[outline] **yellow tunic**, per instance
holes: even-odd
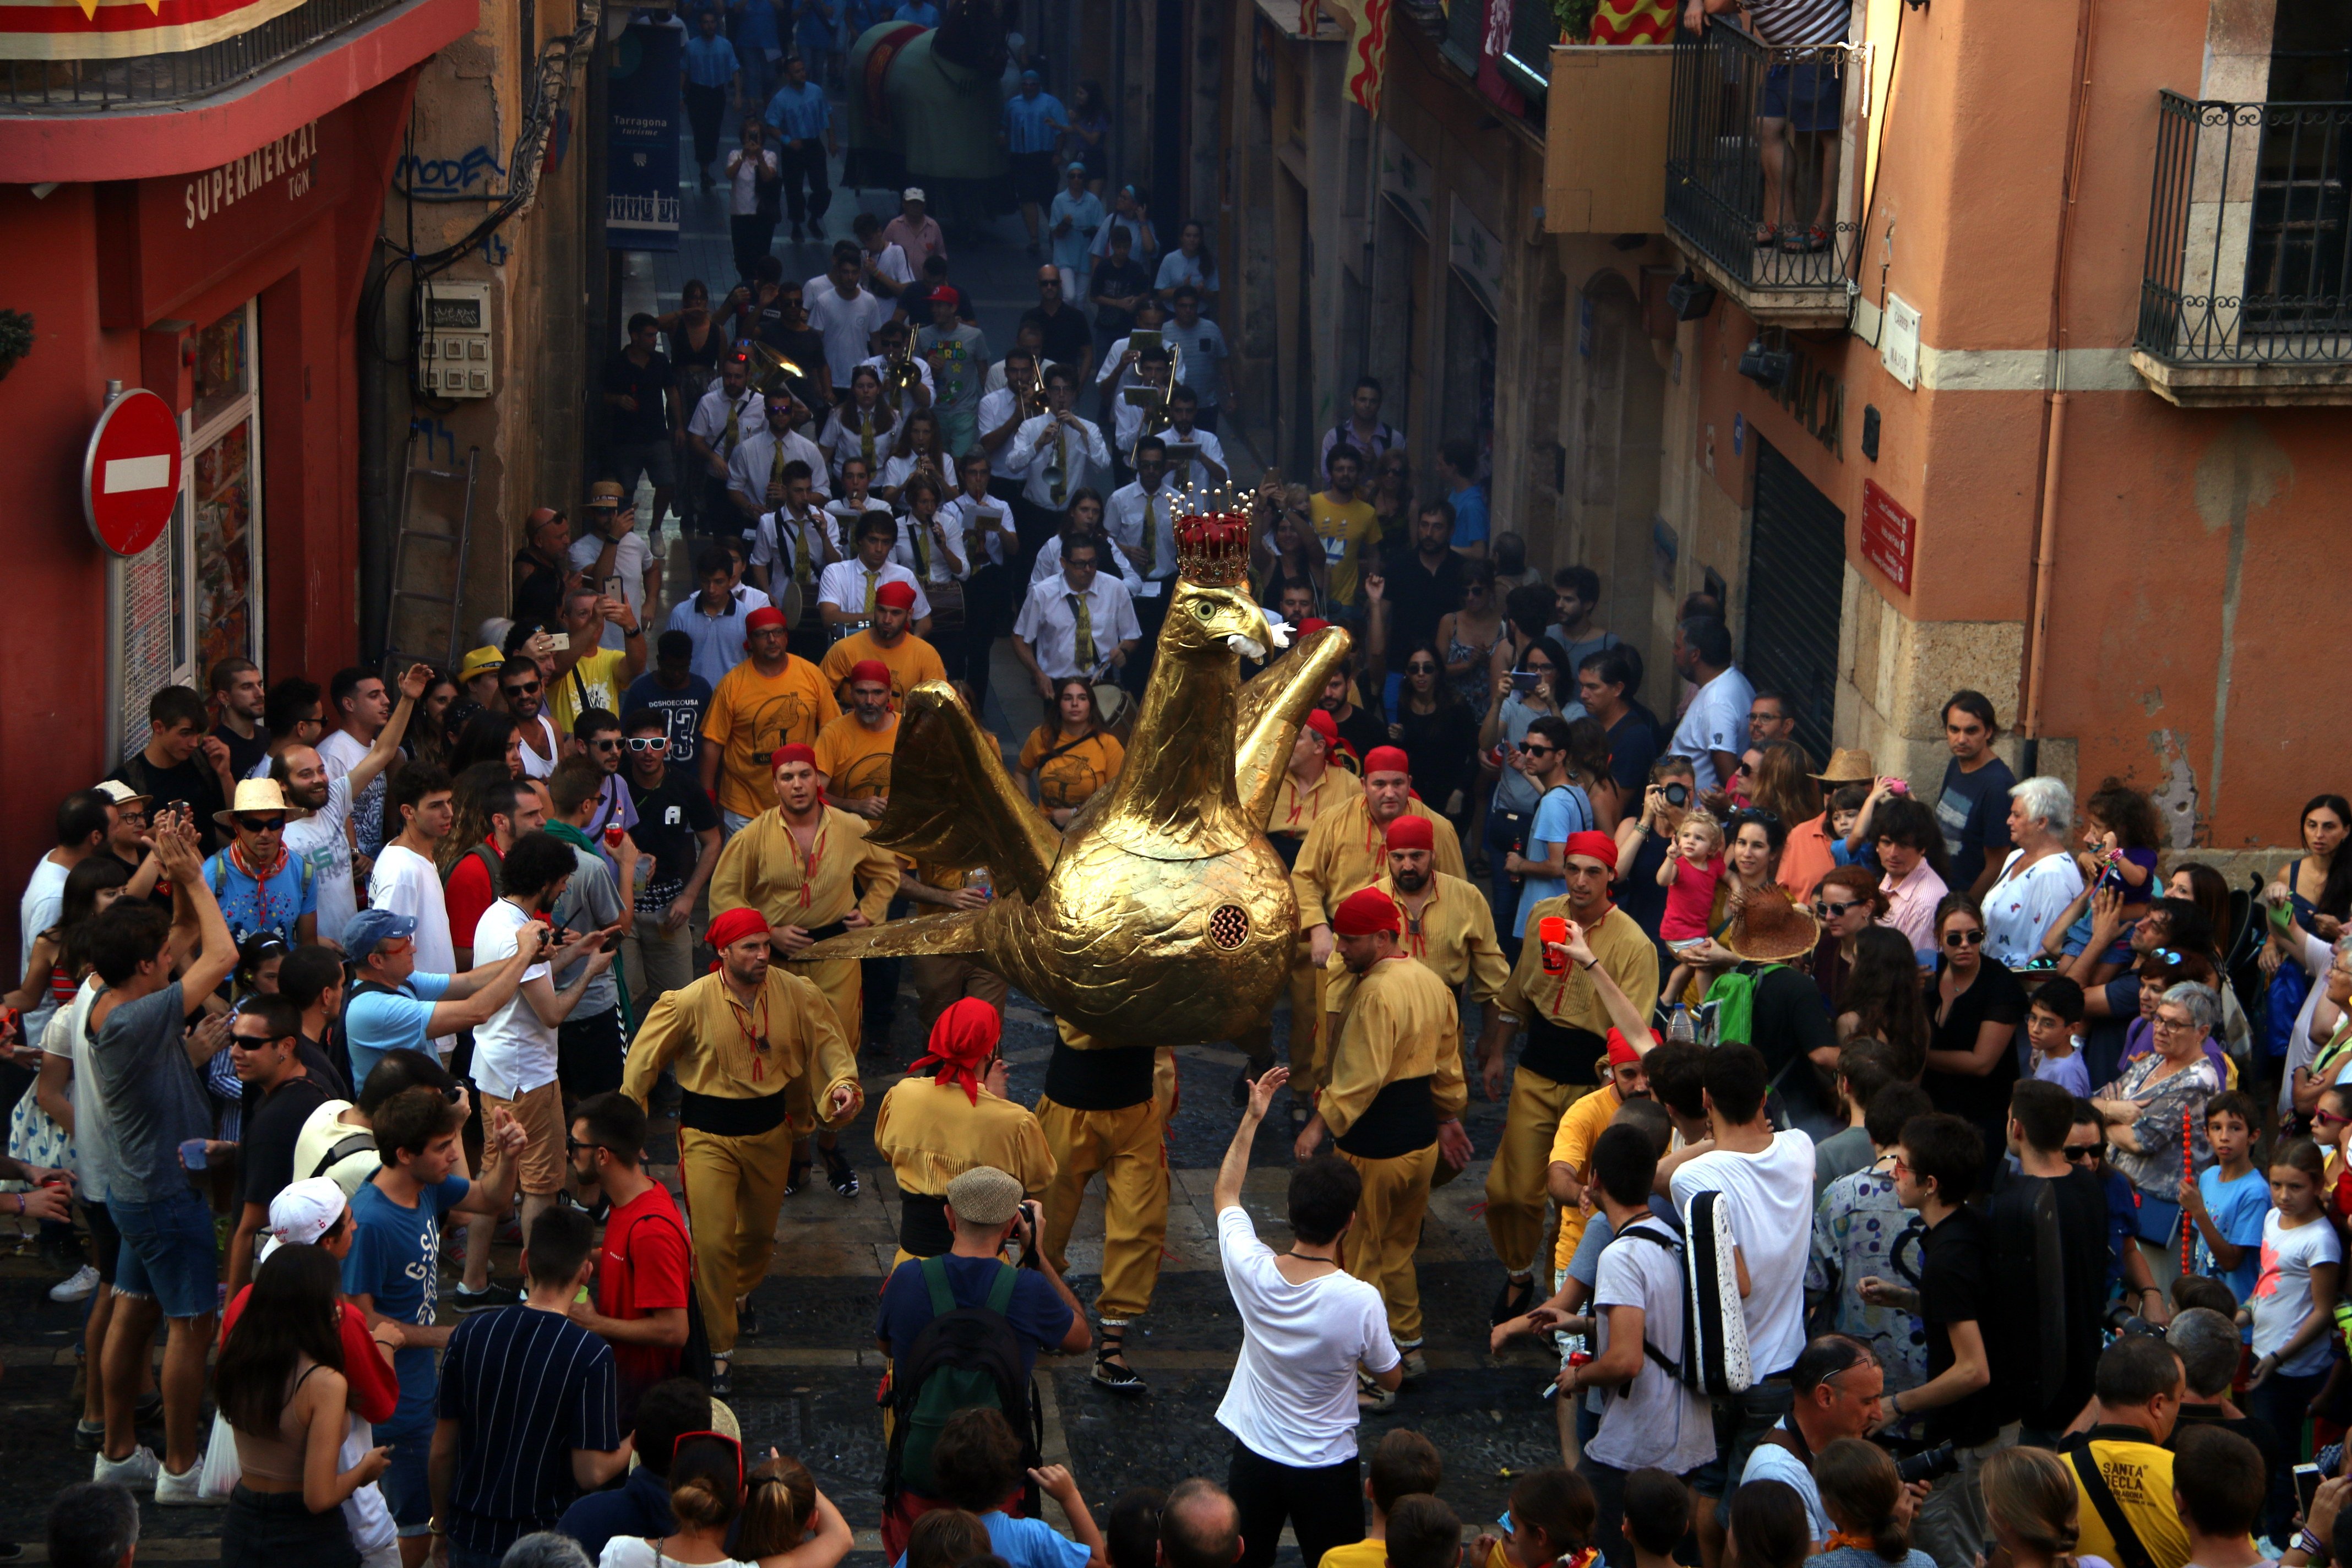
[[[901,1192],[927,1196],[942,1196],[952,1179],[980,1165],[991,1165],[1014,1175],[1031,1195],[1042,1194],[1054,1181],[1058,1166],[1036,1116],[1030,1110],[982,1089],[975,1104],[958,1085],[941,1085],[929,1077],[909,1077],[891,1088],[879,1101],[874,1131],[875,1146],[889,1163]]]
[[[1477,1004],[1491,1003],[1499,995],[1509,973],[1509,964],[1499,945],[1490,909],[1482,891],[1465,879],[1440,872],[1433,877],[1434,887],[1417,921],[1406,908],[1406,927],[1398,950],[1432,969],[1452,992],[1467,981],[1471,983],[1471,999]],[[1356,983],[1336,948],[1326,968],[1324,1003],[1327,1015],[1345,1012]],[[1391,876],[1384,876],[1372,885],[1404,906]]]
[[[1372,884],[1386,869],[1385,827],[1372,822],[1369,801],[1360,788],[1353,798],[1327,808],[1316,817],[1293,868],[1292,880],[1301,931],[1328,922],[1342,899]],[[1466,868],[1454,826],[1417,800],[1407,800],[1406,811],[1433,824],[1433,869],[1454,879],[1466,879]]]
[[[761,812],[725,846],[709,883],[710,906],[715,912],[743,906],[758,910],[774,928],[818,929],[838,922],[856,910],[875,925],[882,924],[900,876],[897,857],[866,840],[865,820],[832,807],[821,807],[816,836],[805,854],[782,817],[780,806]],[[862,1027],[861,967],[854,958],[791,966],[824,994],[854,1050]]]
[[[1328,764],[1321,779],[1302,793],[1294,775],[1286,771],[1276,792],[1266,831],[1303,838],[1320,814],[1350,799],[1362,797],[1361,781],[1341,766]]]
[[[752,817],[774,806],[770,755],[776,748],[792,743],[814,744],[823,725],[841,712],[832,689],[814,663],[790,655],[785,667],[773,677],[763,676],[750,658],[727,673],[715,689],[703,722],[702,741],[719,749],[719,802],[722,809]]]
[[[821,669],[825,681],[839,691],[856,663],[871,658],[885,664],[891,671],[891,703],[894,710],[902,710],[906,691],[925,681],[948,679],[944,665],[933,645],[909,632],[902,636],[895,647],[885,647],[869,629],[860,630],[833,645],[823,659]]]
[[[711,973],[656,999],[629,1051],[624,1073],[623,1091],[644,1105],[663,1068],[674,1065],[680,1088],[691,1093],[720,1099],[751,1099],[780,1094],[790,1081],[805,1077],[815,1086],[814,1099],[821,1110],[836,1089],[845,1085],[854,1092],[847,1110],[825,1122],[835,1128],[854,1120],[863,1102],[853,1036],[845,1036],[814,984],[781,964],[772,964],[751,1007],[745,1007],[727,987],[722,973]]]
[[[1097,731],[1063,750],[1058,726],[1041,726],[1031,733],[1018,756],[1019,770],[1035,774],[1038,809],[1042,812],[1078,807],[1114,781],[1123,766],[1124,750],[1120,742],[1108,731]]]
[[[1401,957],[1377,963],[1357,981],[1349,1010],[1339,1019],[1329,1080],[1317,1105],[1332,1137],[1343,1137],[1382,1089],[1393,1082],[1430,1077],[1433,1100],[1440,1119],[1457,1117],[1467,1104],[1467,1090],[1456,1042],[1455,1003],[1452,993],[1432,969]]]
[[[1527,937],[1518,963],[1503,990],[1500,1005],[1505,1012],[1523,1020],[1538,1014],[1553,1023],[1605,1037],[1613,1023],[1597,991],[1572,962],[1563,973],[1554,975],[1542,969],[1541,943],[1534,939],[1538,920],[1553,915],[1572,919],[1567,897],[1560,896],[1538,901],[1529,912]],[[1633,918],[1613,905],[1607,918],[1584,932],[1596,961],[1610,973],[1639,1015],[1648,1017],[1655,1007],[1660,982],[1655,946]]]
[[[1590,1182],[1590,1154],[1598,1137],[1610,1124],[1623,1101],[1612,1081],[1576,1100],[1561,1118],[1554,1136],[1549,1163],[1570,1165],[1581,1182]],[[1588,1221],[1584,1213],[1575,1205],[1561,1205],[1553,1268],[1565,1270],[1577,1249]]]
[[[898,719],[893,713],[880,731],[868,729],[855,712],[847,712],[825,724],[814,744],[817,771],[825,776],[827,795],[837,799],[852,800],[888,795]]]

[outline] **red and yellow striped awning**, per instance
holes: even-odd
[[[303,0],[0,0],[0,59],[107,59],[188,51],[233,37],[297,7]]]

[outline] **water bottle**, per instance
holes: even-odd
[[[1676,1003],[1666,1034],[1668,1043],[1696,1043],[1696,1037],[1687,1004]]]
[[[972,868],[966,878],[966,888],[981,891],[987,900],[992,901],[994,895],[992,879],[987,868],[982,867]]]

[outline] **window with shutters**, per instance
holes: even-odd
[[[1792,704],[1798,739],[1816,763],[1825,760],[1831,747],[1844,570],[1844,521],[1843,512],[1769,443],[1757,439],[1758,456],[1744,616],[1745,647],[1739,662],[1756,689],[1785,692]]]

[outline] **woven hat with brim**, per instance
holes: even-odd
[[[126,783],[119,780],[107,780],[95,786],[109,797],[110,803],[119,808],[133,802],[148,802],[152,796],[138,792]]]
[[[236,816],[248,814],[290,816],[292,808],[286,799],[279,784],[272,779],[247,779],[237,782],[231,806],[215,814],[215,825],[233,829]]]
[[[1819,781],[1831,784],[1870,783],[1876,778],[1873,760],[1868,751],[1855,748],[1838,748],[1833,750],[1825,769],[1812,776]]]
[[[1743,961],[1776,963],[1811,953],[1822,936],[1819,924],[1809,912],[1794,904],[1784,891],[1771,887],[1747,894],[1720,939],[1721,944]]]
[[[588,510],[616,510],[621,508],[624,499],[624,489],[618,481],[607,480],[594,483],[585,504]]]
[[[944,1198],[959,1222],[980,1226],[1002,1225],[1013,1219],[1024,1194],[1020,1179],[998,1168],[982,1165],[966,1171],[950,1182]]]

